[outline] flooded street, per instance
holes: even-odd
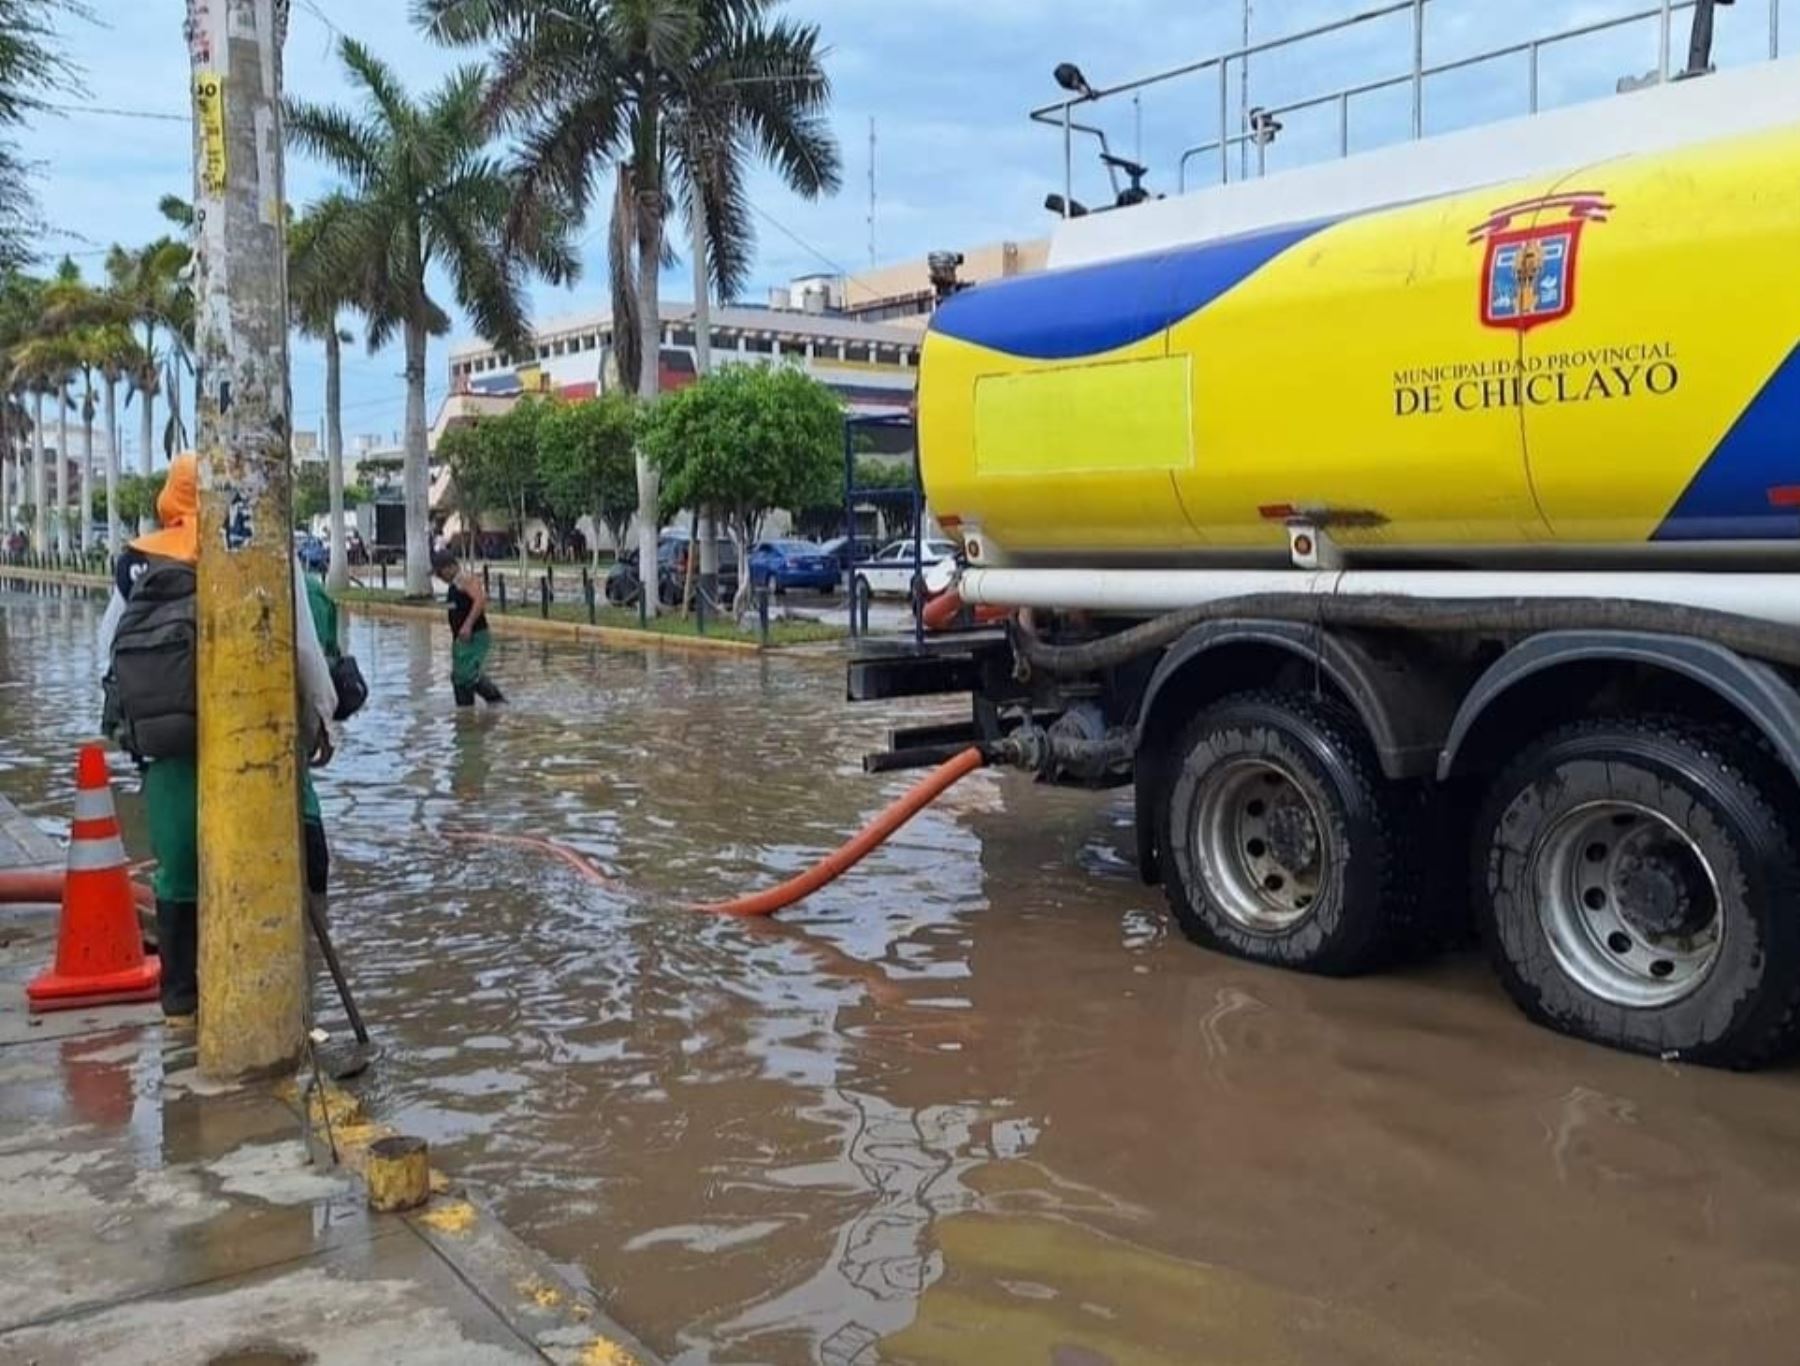
[[[437,1164],[487,1197],[515,1231],[598,1288],[615,1316],[674,1361],[1092,1363],[1792,1363],[1800,1330],[1800,1073],[1735,1076],[1616,1055],[1530,1028],[1471,957],[1350,983],[1249,968],[1188,946],[1132,869],[1129,795],[1045,791],[1021,776],[977,773],[842,881],[772,924],[698,917],[684,906],[769,884],[830,849],[910,780],[864,777],[859,761],[903,712],[843,705],[841,670],[811,662],[497,641],[489,670],[514,701],[502,714],[453,715],[444,629],[354,618],[345,636],[373,689],[320,784],[333,848],[333,917],[340,949],[384,1055],[363,1088],[376,1115],[433,1143]],[[0,793],[60,829],[77,742],[97,727],[96,599],[0,593]],[[599,887],[535,848],[454,840],[465,832],[550,838],[582,850],[617,880]],[[134,782],[121,792],[133,856],[146,852]]]

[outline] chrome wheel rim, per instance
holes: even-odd
[[[1256,935],[1279,935],[1290,931],[1313,915],[1324,889],[1329,862],[1323,824],[1310,797],[1286,769],[1266,760],[1244,758],[1222,765],[1209,775],[1195,815],[1202,877],[1215,903],[1236,926]]]
[[[1719,957],[1724,937],[1723,904],[1714,870],[1694,839],[1663,814],[1634,802],[1606,801],[1583,805],[1562,815],[1540,841],[1534,857],[1538,917],[1555,961],[1583,990],[1609,1003],[1634,1008],[1657,1008],[1678,1002],[1699,989]]]

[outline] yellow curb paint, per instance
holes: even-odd
[[[475,1208],[470,1202],[462,1200],[453,1200],[435,1203],[425,1213],[418,1216],[419,1221],[439,1232],[454,1235],[463,1235],[474,1225],[478,1217]]]
[[[552,1310],[561,1306],[565,1298],[562,1292],[552,1286],[537,1280],[527,1280],[518,1287],[521,1294],[544,1310]]]
[[[610,1340],[602,1336],[594,1339],[584,1350],[580,1359],[581,1366],[637,1366],[637,1358]]]
[[[672,634],[615,627],[590,626],[585,623],[506,615],[489,615],[490,628],[495,634],[572,640],[641,648],[664,648],[742,654],[783,654],[786,647],[774,647],[765,652],[754,642]],[[438,608],[375,601],[351,600],[344,604],[350,612],[401,620],[429,619],[435,621],[442,616]]]

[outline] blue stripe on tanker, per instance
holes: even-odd
[[[1285,251],[1336,219],[1292,226],[1122,260],[1019,277],[978,286],[949,298],[935,314],[931,330],[998,352],[1027,359],[1066,360],[1107,352],[1149,338],[1205,307]]]
[[[1800,349],[1798,345],[1783,361],[1696,474],[1652,538],[1657,541],[1781,540],[1800,539],[1800,509],[1773,507],[1770,501],[1771,488],[1800,486]]]

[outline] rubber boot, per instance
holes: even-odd
[[[473,686],[474,692],[490,705],[505,703],[507,699],[498,687],[484,675],[476,679]]]
[[[165,1016],[182,1016],[195,1014],[198,1004],[197,973],[197,908],[194,902],[169,902],[160,900],[155,904],[161,966],[161,1007]]]
[[[468,685],[458,684],[453,684],[453,691],[456,707],[461,708],[473,707],[475,699],[474,688]]]

